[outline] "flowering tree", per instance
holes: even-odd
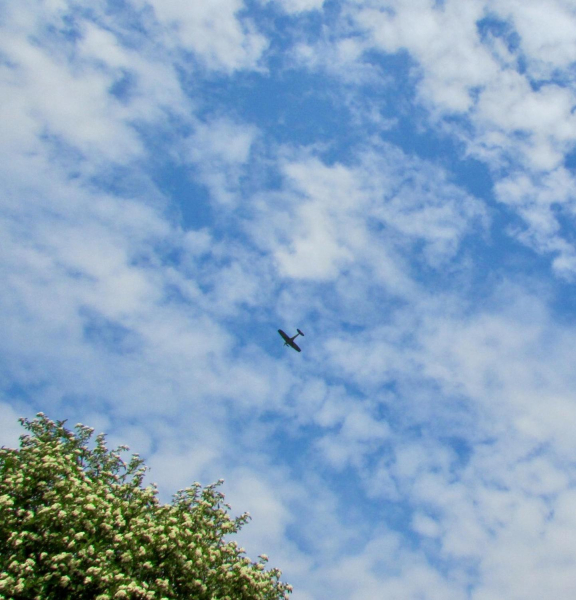
[[[115,598],[229,600],[277,600],[287,598],[292,587],[279,581],[281,573],[278,569],[265,570],[267,556],[261,554],[259,562],[252,562],[235,542],[225,541],[225,536],[236,533],[249,519],[247,513],[233,520],[228,513],[229,507],[215,484],[203,488],[197,483],[175,495],[171,504],[160,504],[155,486],[142,487],[146,468],[137,454],[126,464],[120,456],[121,447],[113,451],[107,450],[104,434],[98,435],[90,448],[91,428],[78,424],[74,432],[64,428],[64,421],[53,422],[40,413],[35,420],[19,420],[31,434],[21,436],[20,449],[0,448],[0,598],[106,600]]]

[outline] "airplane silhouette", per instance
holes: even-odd
[[[296,351],[301,352],[300,347],[294,342],[295,338],[299,336],[299,335],[304,336],[303,332],[299,329],[297,329],[297,333],[294,337],[289,337],[283,330],[279,329],[278,332],[285,341],[285,346],[289,346],[296,350]]]

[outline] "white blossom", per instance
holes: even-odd
[[[127,465],[117,453],[102,451],[97,457],[88,445],[91,428],[79,427],[81,438],[42,416],[33,421],[22,420],[32,434],[20,450],[0,449],[0,467],[4,476],[0,481],[0,548],[8,548],[0,557],[0,598],[28,597],[32,598],[57,597],[66,589],[66,596],[72,598],[82,595],[86,586],[93,588],[95,600],[132,597],[150,600],[173,597],[173,584],[165,573],[178,571],[179,583],[187,597],[196,597],[200,591],[209,597],[234,598],[240,575],[245,593],[254,599],[281,600],[288,594],[288,587],[277,580],[275,570],[265,571],[263,563],[252,563],[235,542],[224,542],[223,535],[243,524],[245,516],[234,522],[222,508],[223,497],[215,484],[202,489],[199,483],[176,495],[172,505],[160,505],[155,487],[130,486],[129,477],[137,476],[137,470],[126,473]],[[98,466],[94,472],[73,462],[78,454],[82,455],[84,465]],[[34,498],[33,503],[19,504],[21,498]],[[37,570],[33,556],[37,556],[42,568]]]

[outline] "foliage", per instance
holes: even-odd
[[[197,483],[175,495],[171,504],[160,504],[155,486],[142,487],[146,468],[137,454],[126,464],[119,454],[126,446],[109,452],[102,433],[89,448],[93,429],[77,424],[74,432],[66,429],[63,421],[53,422],[40,413],[35,420],[19,420],[31,434],[20,437],[20,449],[0,448],[0,599],[16,598],[47,599],[66,598],[98,600],[117,598],[228,600],[274,600],[287,598],[292,587],[279,581],[281,573],[278,569],[265,570],[266,556],[262,554],[258,563],[253,563],[235,543],[224,540],[225,536],[236,533],[249,519],[247,513],[234,519],[229,516],[223,495],[216,489],[221,482],[203,488]]]

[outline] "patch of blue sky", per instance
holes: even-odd
[[[124,70],[114,83],[110,86],[109,90],[110,94],[122,103],[127,103],[136,92],[136,86],[135,75],[128,71]]]
[[[469,310],[477,310],[491,296],[490,292],[502,281],[525,281],[530,278],[537,279],[548,278],[550,267],[550,256],[538,253],[533,249],[520,242],[515,234],[520,230],[524,230],[525,226],[520,217],[504,205],[493,205],[489,215],[491,225],[484,231],[473,231],[461,240],[458,254],[451,264],[446,265],[446,269],[434,269],[419,261],[413,275],[416,279],[430,286],[430,289],[459,289],[469,301]]]
[[[465,467],[470,461],[473,451],[473,447],[470,441],[462,437],[456,436],[440,437],[439,438],[440,443],[445,444],[452,449],[457,460],[457,466],[461,468]]]
[[[576,174],[576,148],[573,148],[565,154],[564,159],[564,165],[568,170],[574,174]],[[573,111],[576,110],[576,106]]]
[[[376,88],[365,89],[365,93],[371,97],[379,100],[379,109],[384,117],[392,119],[390,128],[379,133],[382,139],[400,148],[408,155],[413,155],[440,165],[448,170],[453,180],[465,190],[489,203],[493,200],[492,188],[493,182],[491,173],[486,164],[465,155],[465,145],[443,127],[443,122],[431,123],[429,111],[417,101],[417,88],[420,78],[415,60],[405,51],[400,51],[393,54],[374,52],[366,53],[365,58],[366,62],[378,68],[386,79]],[[448,126],[470,127],[467,118],[448,115],[442,118]]]
[[[79,14],[95,23],[99,23],[106,29],[113,31],[118,40],[127,48],[136,50],[145,45],[150,36],[150,30],[153,18],[153,11],[151,5],[145,4],[136,7],[127,0],[106,0],[98,5],[93,6],[78,4],[76,8],[76,14]]]
[[[352,335],[368,328],[372,328],[375,323],[385,323],[389,320],[388,316],[393,314],[406,305],[406,300],[393,295],[383,286],[369,280],[369,274],[358,271],[353,270],[341,274],[337,281],[313,283],[289,287],[289,292],[296,303],[300,297],[309,298],[305,311],[306,319],[315,331],[325,331],[328,336],[337,332],[346,335]],[[358,289],[362,290],[361,296],[354,292]]]
[[[208,97],[213,97],[215,84],[219,102],[211,103],[213,107],[226,103],[228,95],[235,89],[234,111],[266,131],[266,137],[275,141],[306,145],[328,141],[327,147],[319,152],[327,165],[336,161],[345,163],[352,159],[370,134],[364,127],[353,126],[348,108],[341,106],[335,110],[333,105],[338,95],[338,86],[329,78],[322,75],[290,71],[275,80],[258,74],[238,77],[251,80],[241,85],[239,95],[237,86],[211,82]],[[408,84],[411,61],[405,53],[390,56],[374,55],[370,60],[400,84],[380,88],[382,111],[386,116],[397,116],[395,125],[380,134],[382,138],[412,155],[438,163],[448,169],[454,181],[475,196],[481,198],[495,208],[490,217],[497,222],[494,231],[500,243],[494,246],[494,236],[489,240],[470,235],[462,245],[465,253],[467,243],[475,247],[471,249],[479,256],[486,256],[486,264],[497,266],[499,262],[491,260],[497,256],[503,258],[506,246],[513,254],[518,248],[518,244],[500,233],[507,219],[517,219],[514,215],[506,216],[506,211],[493,202],[492,179],[488,168],[478,161],[470,158],[462,160],[462,148],[448,135],[426,125],[426,110],[414,106],[415,83]],[[416,276],[423,281],[439,281],[439,273],[419,264]],[[477,274],[484,277],[488,272],[482,268]]]
[[[281,338],[277,332],[277,328],[282,328],[278,318],[271,309],[264,306],[252,307],[240,302],[234,311],[220,317],[220,322],[228,334],[232,335],[235,342],[234,351],[242,351],[244,357],[248,360],[261,360],[262,353],[275,359],[292,359],[294,367],[298,367],[298,356],[285,356]],[[210,285],[203,284],[200,280],[200,286],[205,293],[210,294]],[[265,290],[266,297],[272,294],[274,290]],[[212,264],[204,263],[210,268]],[[288,326],[283,327],[288,330]]]
[[[282,15],[271,2],[266,8],[253,9],[248,13],[266,32],[266,26],[271,28],[270,46],[263,58],[264,71],[240,71],[227,75],[211,73],[199,78],[195,72],[182,73],[189,96],[200,100],[198,115],[200,119],[224,115],[257,125],[265,134],[267,143],[286,144],[294,147],[327,144],[319,151],[328,164],[352,157],[354,152],[379,127],[364,121],[361,126],[354,125],[350,107],[341,101],[343,89],[340,82],[320,69],[312,71],[297,66],[292,55],[295,44],[302,42],[313,43],[321,40],[334,16],[330,17],[330,13],[338,13],[338,3],[327,3],[324,13],[313,11],[297,17]],[[408,59],[404,52],[399,57],[394,55],[379,59],[386,78],[385,85],[368,85],[356,96],[360,99],[370,96],[371,102],[382,103],[379,109],[385,114],[387,110],[396,114],[397,107],[390,109],[390,100],[398,101],[400,88],[405,86],[404,73]],[[394,72],[396,86],[391,87],[388,78]]]
[[[134,331],[120,323],[114,321],[95,311],[88,308],[83,308],[80,312],[83,324],[83,335],[85,340],[96,347],[100,346],[104,348],[106,353],[123,355],[138,352],[141,345],[141,341],[138,335]]]
[[[574,227],[574,208],[571,204],[558,203],[550,205],[550,211],[553,216],[558,228],[558,232],[560,236],[571,244],[571,245],[576,243],[576,231]],[[574,198],[576,199],[576,190]]]
[[[573,76],[567,75],[565,68],[553,69],[550,75],[544,77],[540,73],[536,77],[529,68],[529,61],[522,49],[522,38],[516,30],[511,22],[500,18],[492,13],[486,17],[477,22],[478,31],[482,42],[489,45],[494,40],[498,40],[504,43],[507,50],[514,59],[514,67],[519,74],[525,75],[533,91],[537,91],[548,85],[553,84],[563,86],[573,81]]]
[[[300,427],[292,431],[274,417],[264,418],[267,423],[277,423],[269,448],[269,456],[273,458],[274,463],[289,469],[300,478],[321,481],[322,489],[334,495],[335,507],[340,521],[345,527],[354,532],[352,546],[349,540],[345,543],[347,552],[352,554],[357,551],[373,533],[373,523],[385,524],[396,531],[404,531],[408,529],[413,510],[407,501],[395,492],[388,497],[374,489],[370,482],[376,477],[376,468],[383,464],[391,465],[393,461],[393,446],[390,441],[384,441],[376,445],[373,441],[369,442],[370,448],[366,448],[360,441],[364,454],[360,461],[350,464],[345,460],[339,464],[331,464],[322,454],[319,444],[325,435],[335,441],[339,439],[340,425],[330,428],[314,425]],[[319,541],[297,527],[288,527],[288,535],[299,543],[303,549],[308,551]],[[355,405],[354,399],[350,397],[350,407]],[[413,542],[418,539],[414,535]]]
[[[112,197],[120,197],[126,199],[135,199],[151,205],[162,206],[163,202],[161,190],[156,190],[150,177],[152,170],[147,171],[140,168],[135,169],[132,165],[126,165],[114,163],[110,163],[93,174],[85,175],[85,159],[78,152],[75,157],[76,161],[76,169],[71,173],[81,178],[79,182],[98,194],[108,194]]]
[[[46,381],[33,381],[24,376],[17,379],[14,378],[14,365],[6,363],[3,359],[0,363],[0,380],[2,384],[3,394],[20,412],[20,416],[33,416],[37,410],[41,410],[41,399],[51,384]]]
[[[203,106],[199,113],[201,119],[224,114],[228,117],[235,116],[248,123],[256,125],[266,133],[266,140],[271,143],[305,146],[329,140],[332,145],[338,143],[340,150],[351,143],[349,137],[353,133],[347,126],[348,109],[335,103],[338,87],[331,79],[325,76],[292,69],[287,69],[275,74],[244,73],[194,83],[193,93],[201,97]],[[360,139],[356,132],[356,142]]]
[[[379,529],[400,533],[404,547],[414,550],[422,546],[422,538],[412,530],[411,525],[415,509],[403,497],[401,492],[398,499],[387,498],[372,488],[378,476],[366,465],[350,465],[336,471],[323,471],[323,481],[327,489],[337,494],[337,508],[339,520],[352,534],[342,545],[341,551],[353,555],[360,551],[368,539],[376,535]],[[374,463],[382,458],[375,456],[371,459]],[[382,564],[382,570],[386,572],[387,566]]]
[[[475,268],[471,270],[466,267],[465,278],[475,278],[468,287],[476,296],[480,286],[492,286],[499,278],[531,275],[535,277],[546,277],[549,270],[549,257],[539,256],[516,239],[512,232],[524,227],[522,219],[517,212],[496,200],[493,191],[493,174],[487,165],[473,158],[464,157],[462,144],[442,130],[425,124],[423,109],[414,108],[416,114],[403,115],[397,119],[397,125],[381,134],[383,139],[401,148],[408,155],[414,155],[442,166],[448,173],[448,182],[453,183],[484,203],[488,210],[488,220],[487,227],[478,224],[461,240],[456,263],[470,258]],[[442,271],[428,265],[418,257],[419,252],[414,252],[414,270],[413,275],[416,280],[434,287],[450,284],[460,286],[463,280],[454,277],[458,264],[448,264],[444,277]],[[447,119],[447,123],[467,124],[463,118],[452,117]],[[521,132],[517,132],[518,139],[527,137]]]
[[[295,39],[312,41],[321,37],[327,33],[327,27],[336,23],[345,3],[340,0],[325,0],[321,10],[299,11],[292,14],[283,10],[279,2],[262,2],[258,0],[247,0],[244,4],[244,9],[238,13],[240,17],[248,17],[254,20],[258,27],[269,36],[269,46],[273,53],[277,51],[282,52],[290,48]]]
[[[362,53],[362,61],[369,65],[373,66],[382,77],[381,86],[366,91],[377,94],[381,90],[388,90],[391,86],[394,92],[383,99],[387,102],[382,107],[401,115],[408,113],[423,120],[425,115],[424,110],[414,104],[415,86],[420,79],[422,74],[419,65],[406,49],[401,49],[393,53],[369,48]]]
[[[45,147],[52,161],[60,167],[64,169],[69,180],[73,180],[79,177],[82,171],[82,167],[85,163],[85,158],[82,152],[76,147],[66,141],[64,137],[56,134],[46,125],[38,136],[41,141],[45,143]]]
[[[196,230],[214,224],[213,206],[211,202],[210,193],[206,186],[200,183],[195,175],[195,170],[193,166],[185,166],[172,163],[166,163],[157,165],[153,178],[159,189],[171,202],[169,210],[175,210],[175,218],[185,230],[192,229]]]
[[[504,42],[509,52],[513,54],[519,52],[521,45],[521,40],[520,36],[509,21],[503,19],[493,13],[489,13],[487,16],[477,21],[476,25],[479,33],[480,39],[483,43],[489,42],[491,37],[500,39]]]

